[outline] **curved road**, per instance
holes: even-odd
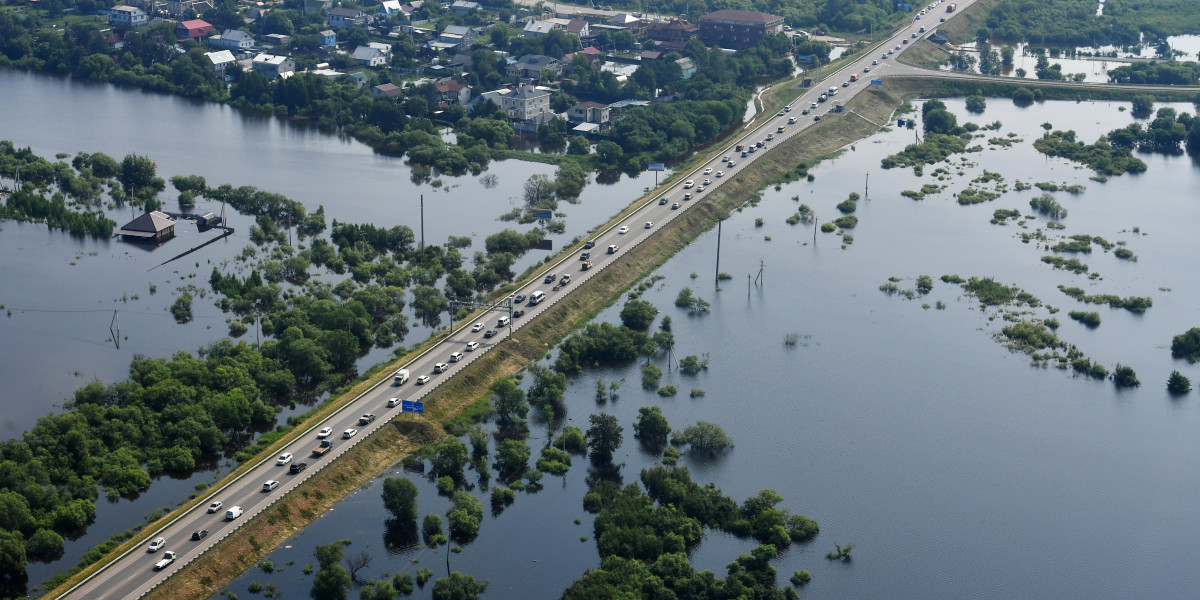
[[[524,297],[540,290],[546,299],[535,306],[506,302],[481,317],[479,331],[466,325],[405,366],[412,378],[402,386],[394,386],[390,375],[333,415],[304,433],[282,451],[294,454],[293,462],[307,462],[309,468],[297,474],[289,474],[289,466],[277,466],[275,457],[262,461],[241,477],[209,493],[202,505],[180,516],[152,536],[166,538],[165,548],[150,554],[145,546],[134,548],[66,594],[72,598],[134,599],[142,596],[319,470],[401,413],[399,407],[388,408],[391,397],[418,401],[462,368],[486,352],[510,333],[509,328],[518,328],[575,289],[582,282],[614,262],[687,209],[711,189],[748,168],[774,144],[797,134],[828,114],[835,100],[847,100],[868,87],[871,78],[883,75],[908,75],[924,71],[895,62],[896,54],[882,59],[886,49],[900,46],[902,52],[924,26],[932,32],[941,17],[952,18],[956,13],[944,13],[944,1],[827,79],[825,85],[838,85],[835,98],[823,103],[818,98],[829,90],[815,87],[808,90],[779,113],[739,139],[726,150],[650,200],[621,221],[592,236],[595,247],[588,249],[592,269],[583,271],[580,255],[571,254],[543,271],[538,279],[515,292]],[[313,458],[309,455],[318,442],[318,429],[331,427],[333,448],[325,457]],[[153,568],[165,551],[176,551],[179,560],[159,572]],[[512,319],[510,327],[501,327],[498,321],[512,310],[524,310],[526,315]],[[225,520],[225,509],[238,505],[246,512],[234,520]],[[750,146],[762,140],[764,147],[743,157],[736,145]],[[572,276],[569,284],[547,283],[546,274]],[[191,541],[191,533],[201,528],[210,531],[201,541]],[[378,415],[373,422],[359,426],[359,416],[366,413]],[[205,507],[214,500],[224,503],[220,509],[210,514]],[[265,492],[264,481],[279,481],[278,487]],[[354,428],[358,434],[344,440],[341,433]],[[434,373],[434,365],[445,362],[445,372]],[[958,0],[960,11],[974,0]],[[452,353],[462,352],[462,359],[451,363]],[[423,386],[416,381],[422,375],[430,378]],[[851,73],[860,75],[857,82],[849,83]],[[489,328],[497,333],[494,337],[485,337]]]

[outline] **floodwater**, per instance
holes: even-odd
[[[908,170],[880,170],[880,159],[910,144],[914,133],[900,129],[878,133],[812,170],[816,179],[765,191],[762,202],[723,221],[720,266],[733,277],[713,289],[717,229],[709,230],[654,273],[666,277],[643,296],[672,318],[678,356],[708,354],[710,369],[694,377],[665,372],[662,383],[679,386],[680,395],[666,399],[640,388],[640,365],[586,372],[569,386],[567,418],[586,428],[588,414],[610,412],[625,426],[625,443],[615,456],[626,484],[654,460],[641,453],[630,429],[640,406],[659,405],[676,430],[702,419],[720,424],[738,444],[720,458],[685,457],[696,480],[714,483],[738,501],[770,487],[784,496],[783,506],[818,520],[822,533],[809,545],[794,545],[774,562],[782,585],[795,569],[813,573],[805,598],[1180,598],[1192,596],[1200,582],[1197,510],[1200,407],[1196,392],[1174,399],[1164,389],[1173,368],[1200,382],[1200,367],[1170,358],[1170,337],[1200,324],[1200,277],[1190,265],[1200,248],[1191,229],[1200,218],[1200,170],[1189,156],[1142,155],[1149,172],[1090,182],[1090,170],[1036,153],[1030,145],[1045,121],[1089,141],[1130,121],[1128,104],[1051,102],[1023,108],[992,98],[984,115],[968,116],[962,100],[946,101],[960,121],[1002,122],[1001,137],[1012,131],[1023,141],[1010,149],[955,156],[945,191],[915,202],[899,194],[936,181]],[[449,556],[449,568],[490,581],[490,599],[552,598],[599,561],[588,515],[582,511],[587,462],[578,458],[565,478],[547,476],[537,494],[518,493],[516,503],[498,516],[489,515],[487,493],[477,488],[486,510],[478,539]],[[248,572],[225,589],[242,596],[250,582],[275,583],[287,597],[305,597],[313,577],[298,574],[316,545],[351,537],[350,553],[369,552],[375,559],[359,575],[365,579],[427,567],[444,577],[448,555],[390,535],[376,478],[267,557],[285,573]],[[1005,323],[938,276],[993,276],[1061,309],[1058,335],[1110,369],[1119,362],[1134,367],[1143,386],[1118,392],[1110,382],[1073,377],[1068,371],[1031,367],[1027,355],[1011,353],[991,338]],[[1042,264],[1046,250],[1020,241],[1021,227],[989,224],[994,209],[1022,209],[1040,190],[1010,191],[993,202],[960,207],[952,196],[985,170],[1002,174],[1011,190],[1017,181],[1084,184],[1083,195],[1053,194],[1070,212],[1059,235],[1089,234],[1124,243],[1139,259],[1125,262],[1098,250],[1079,258],[1102,276],[1096,281]],[[853,243],[843,248],[836,236],[783,222],[797,209],[796,195],[827,222],[850,192],[862,193]],[[755,543],[712,531],[692,553],[693,566],[718,573]],[[1093,293],[1152,296],[1154,304],[1144,315],[1078,303],[1056,290],[1057,284],[1077,285]],[[935,277],[932,293],[912,301],[877,291],[893,275],[908,290],[921,273]],[[420,513],[445,513],[448,504],[422,476],[388,471],[418,482]],[[692,317],[671,303],[685,285],[713,303],[711,313]],[[620,399],[597,405],[594,396],[596,378],[621,381]],[[1104,321],[1093,331],[1066,317],[1069,310],[1097,310]],[[823,557],[836,544],[856,543],[851,564],[831,563]],[[545,444],[545,425],[533,424],[532,448]],[[619,302],[596,318],[618,322]],[[795,347],[783,343],[787,333],[798,335]],[[704,389],[704,397],[688,398],[690,388]]]
[[[1057,57],[1047,57],[1051,65],[1060,64],[1065,77],[1070,81],[1076,74],[1082,74],[1085,82],[1108,83],[1108,72],[1113,69],[1131,64],[1132,60],[1142,61],[1159,59],[1153,46],[1141,46],[1138,52],[1132,53],[1117,47],[1105,46],[1091,48],[1083,47],[1076,49],[1081,55],[1076,58],[1071,58],[1064,55]],[[1025,54],[1025,49],[1039,47],[1032,44],[1020,43],[1013,46],[1015,50],[1012,67],[1005,67],[1001,76],[1018,78],[1017,69],[1024,69],[1026,79],[1037,79],[1036,70],[1038,54]],[[1200,36],[1195,35],[1169,36],[1166,40],[1173,50],[1182,53],[1173,60],[1188,62],[1200,61]],[[977,45],[973,41],[960,46],[976,58],[976,63],[969,72],[979,73]],[[950,65],[943,65],[941,70],[950,70]],[[999,53],[1000,44],[992,48]],[[1116,52],[1116,56],[1108,55]]]
[[[532,174],[554,175],[554,166],[520,161],[493,162],[488,173],[497,176],[493,188],[474,176],[442,177],[442,188],[413,184],[402,159],[380,155],[359,142],[269,118],[249,117],[225,106],[0,69],[5,115],[0,124],[0,136],[51,160],[56,153],[104,152],[119,160],[129,151],[156,159],[160,176],[203,174],[210,185],[250,185],[294,198],[312,211],[323,204],[327,220],[389,226],[407,224],[420,236],[423,197],[425,241],[441,245],[450,235],[471,236],[475,245],[462,251],[468,262],[486,236],[509,226],[524,231],[531,226],[500,222],[496,217],[522,204],[522,186]],[[177,238],[158,248],[109,240],[81,239],[33,223],[0,222],[0,270],[6,282],[0,290],[0,373],[0,438],[19,436],[34,425],[38,417],[54,412],[79,388],[92,381],[115,382],[125,379],[133,356],[168,357],[181,349],[193,352],[228,334],[227,315],[214,306],[211,291],[204,298],[193,289],[193,322],[179,326],[167,310],[181,290],[191,286],[206,291],[213,266],[226,267],[250,242],[247,235],[253,219],[229,210],[229,221],[238,233],[166,266],[157,265],[216,236],[217,232],[199,233],[193,224],[181,222],[176,226]],[[30,563],[31,583],[71,566],[94,544],[143,520],[143,515],[184,500],[195,484],[218,474],[209,470],[175,483],[165,479],[133,502],[98,503],[97,522],[82,539],[68,542],[65,558],[51,565]],[[558,210],[565,214],[566,233],[551,236],[557,248],[618,212],[655,182],[654,174],[586,185],[578,204],[560,203]],[[410,347],[431,333],[409,314],[410,334],[401,343]],[[518,274],[551,254],[537,249],[520,258],[513,269]],[[360,371],[387,358],[392,349],[375,349],[358,361]],[[136,215],[129,207],[108,212],[120,226]],[[178,210],[171,185],[163,195],[165,210]],[[195,212],[221,212],[217,203],[198,202]],[[280,418],[306,410],[303,406],[282,412]],[[334,280],[337,275],[321,274],[316,279]],[[254,341],[253,330],[240,339]]]

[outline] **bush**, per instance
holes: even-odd
[[[1122,364],[1118,363],[1112,374],[1114,383],[1117,388],[1138,387],[1140,383],[1133,368]]]
[[[832,223],[823,223],[820,228],[823,233],[831,233],[836,231],[837,227]]]
[[[645,365],[642,370],[642,386],[646,389],[654,389],[658,387],[662,373],[661,368],[656,365]]]
[[[1053,219],[1060,220],[1067,216],[1067,210],[1060,205],[1049,193],[1044,193],[1030,200],[1030,206],[1036,211]]]
[[[849,215],[847,216],[839,217],[833,221],[833,224],[842,229],[854,229],[857,224],[858,220],[857,216]]]
[[[856,202],[848,199],[836,205],[836,208],[841,212],[845,214],[849,214],[855,212],[857,207]]]
[[[1099,326],[1101,322],[1101,316],[1096,312],[1071,311],[1067,314],[1073,319],[1085,325],[1090,328],[1095,328]]]
[[[733,441],[719,425],[699,420],[696,424],[687,427],[681,432],[675,433],[670,442],[675,445],[689,445],[692,450],[712,452],[717,452],[734,446]]]
[[[672,385],[665,385],[667,386],[660,387],[657,391],[658,395],[664,397],[672,397],[677,394],[677,390],[676,386]]]
[[[1175,394],[1187,394],[1191,389],[1191,384],[1189,379],[1177,370],[1173,370],[1170,375],[1167,382],[1167,388],[1170,393]]]
[[[1193,327],[1186,332],[1173,337],[1171,348],[1172,354],[1175,358],[1184,358],[1190,363],[1194,363],[1200,360],[1200,327]]]
[[[807,584],[811,581],[811,574],[805,570],[796,571],[790,579],[791,582],[797,589]]]
[[[681,373],[688,375],[695,375],[708,368],[708,358],[701,359],[695,355],[688,355],[679,361],[679,366]]]

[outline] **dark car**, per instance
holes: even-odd
[[[658,203],[659,205],[663,205],[667,204],[668,200],[665,196],[660,198]]]
[[[584,244],[583,248],[585,249],[589,249],[594,248],[596,244],[595,240],[589,240]]]
[[[518,294],[513,298],[513,302],[517,304],[524,302],[526,299],[526,295],[524,294]]]
[[[590,252],[582,252],[580,256],[580,260],[585,261],[589,260],[590,258]]]
[[[484,337],[487,338],[491,338],[495,336],[496,334],[495,330],[489,329],[485,332]]]
[[[544,283],[548,284],[553,283],[556,281],[557,277],[555,274],[551,273],[552,274],[547,274],[544,279]]]
[[[522,317],[525,313],[525,311],[519,309],[514,311],[512,316],[515,318]]]
[[[191,538],[194,542],[202,539],[208,535],[208,529],[200,529],[199,530],[195,530],[192,534]]]
[[[292,474],[296,474],[301,472],[306,469],[308,465],[306,462],[299,462],[291,464],[289,472]]]

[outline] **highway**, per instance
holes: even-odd
[[[512,333],[498,322],[512,310],[523,310],[526,314],[512,319],[511,329],[518,329],[600,271],[620,260],[625,253],[651,236],[731,178],[738,176],[777,143],[799,134],[820,119],[843,116],[830,112],[835,101],[845,102],[868,87],[873,77],[914,69],[896,63],[896,57],[921,35],[920,26],[932,33],[941,18],[949,19],[959,13],[945,13],[944,1],[825,80],[796,98],[783,110],[743,136],[709,161],[664,189],[619,222],[593,235],[588,262],[576,251],[543,270],[537,278],[513,294],[525,297],[541,291],[546,299],[535,305],[504,302],[478,319],[479,327],[467,324],[405,366],[412,378],[401,386],[392,385],[391,374],[335,414],[306,431],[282,451],[294,454],[293,462],[308,462],[308,469],[290,475],[288,465],[276,466],[276,457],[270,457],[224,487],[210,491],[202,504],[177,518],[150,537],[165,537],[166,545],[153,554],[144,545],[133,549],[67,593],[70,598],[138,599],[249,520],[392,419],[401,416],[400,407],[388,408],[391,397],[418,401]],[[324,457],[310,458],[320,428],[331,427],[333,449]],[[159,572],[153,567],[165,551],[176,551],[179,560]],[[225,518],[227,508],[239,506],[246,512],[232,521]],[[763,141],[765,146],[743,156],[736,146],[749,147]],[[190,541],[193,530],[206,529],[209,535],[198,541]],[[359,426],[359,416],[368,413],[378,415],[373,422]],[[836,86],[836,95],[822,103],[819,96]],[[205,510],[213,500],[224,504],[212,514]],[[263,489],[267,480],[279,481],[278,487],[268,492]],[[343,440],[344,430],[356,429],[358,434]],[[974,0],[958,0],[959,12]],[[446,364],[444,372],[434,373],[438,363]],[[428,382],[418,386],[418,377],[429,377]],[[849,83],[850,74],[859,74],[857,82]],[[451,363],[453,353],[461,353],[461,359]],[[560,283],[563,275],[570,275],[570,283]],[[583,263],[590,262],[591,268],[583,271]],[[882,58],[889,47],[894,54]],[[497,334],[487,338],[489,329]]]

